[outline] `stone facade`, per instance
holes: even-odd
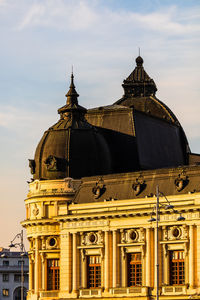
[[[29,192],[25,201],[26,211],[26,220],[21,223],[26,229],[30,244],[29,259],[29,285],[28,300],[44,300],[82,298],[86,299],[99,298],[155,299],[156,293],[160,294],[160,299],[171,300],[200,299],[200,188],[199,184],[200,172],[200,155],[191,153],[184,131],[176,117],[168,107],[154,96],[158,88],[143,68],[143,59],[139,56],[136,60],[137,66],[123,84],[124,96],[112,105],[87,110],[78,104],[78,94],[75,89],[73,73],[66,104],[58,110],[61,119],[45,132],[37,147],[34,159],[29,160],[33,177],[29,185]]]
[[[35,181],[30,184],[30,190],[26,201],[27,219],[23,223],[27,230],[27,235],[31,245],[29,255],[30,262],[28,299],[45,298],[78,298],[104,297],[115,298],[130,297],[134,299],[149,299],[150,294],[155,296],[156,289],[155,268],[155,222],[148,222],[151,216],[152,210],[156,202],[155,195],[129,199],[116,199],[112,198],[88,203],[75,203],[78,196],[77,189],[81,193],[80,187],[81,181],[68,178],[54,181]],[[200,229],[200,192],[190,192],[179,194],[167,195],[167,198],[177,211],[173,212],[161,208],[159,226],[159,243],[158,241],[160,268],[160,299],[183,299],[191,295],[196,299],[200,286],[200,253],[199,249]],[[184,283],[178,284],[171,284],[170,255],[171,251],[183,251],[184,269]],[[139,253],[141,262],[141,280],[134,287],[129,284],[128,258],[130,253]],[[89,288],[88,277],[88,260],[89,256],[98,256],[100,261],[101,269],[100,287]],[[55,290],[49,290],[48,285],[47,262],[52,259],[59,259],[59,287]],[[194,181],[200,177],[200,167],[195,167],[196,175],[190,180]],[[166,198],[160,195],[160,205],[166,206]],[[110,180],[110,176],[104,176],[105,187]],[[177,221],[180,212],[186,220]],[[165,185],[170,189],[170,182],[166,179]],[[113,177],[113,185],[118,184],[118,180]],[[165,175],[160,172],[159,178]]]

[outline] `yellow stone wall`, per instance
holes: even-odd
[[[61,299],[81,298],[88,299],[92,297],[104,299],[108,298],[149,299],[149,292],[155,297],[156,290],[155,271],[155,224],[148,222],[151,213],[156,201],[156,197],[150,197],[141,199],[128,199],[80,204],[73,203],[75,193],[80,185],[80,181],[68,178],[63,180],[41,181],[36,180],[30,184],[30,189],[25,203],[26,207],[26,219],[22,224],[26,229],[30,245],[29,258],[30,256],[29,287],[28,300],[41,299]],[[195,193],[172,196],[168,196],[168,200],[186,219],[180,222],[176,221],[178,214],[171,213],[161,210],[159,225],[159,241],[160,299],[199,299],[200,287],[200,193]],[[169,277],[169,250],[184,250],[185,256],[185,286],[170,286]],[[127,287],[127,253],[140,252],[142,256],[142,286],[134,287]],[[102,287],[95,289],[87,289],[87,280],[86,259],[87,255],[101,255]],[[51,258],[60,258],[60,290],[47,291],[47,261]],[[88,235],[91,231],[98,235],[98,242],[94,244],[88,243]],[[172,236],[172,231],[175,226],[181,229],[181,236],[177,239]],[[136,230],[137,240],[130,240],[129,236],[132,229]],[[49,243],[51,238],[55,238],[57,244],[52,247]],[[165,199],[160,196],[160,203],[165,204]]]

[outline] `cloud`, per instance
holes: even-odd
[[[67,2],[59,1],[51,1],[49,0],[42,3],[37,3],[31,6],[26,14],[23,19],[18,26],[18,30],[20,30],[33,26],[52,27],[64,30],[71,29],[78,30],[82,29],[86,29],[94,24],[96,20],[97,15],[93,9],[84,1],[71,2],[71,1]]]
[[[199,15],[194,8],[187,11],[183,11],[175,6],[170,6],[163,10],[146,13],[139,13],[132,11],[127,11],[123,10],[119,12],[105,7],[101,8],[99,0],[92,6],[90,1],[70,1],[66,2],[61,0],[54,1],[48,0],[49,1],[38,2],[31,6],[25,14],[18,27],[19,31],[29,27],[35,27],[35,26],[55,28],[61,30],[81,30],[90,29],[98,32],[102,28],[110,28],[114,29],[114,27],[119,28],[123,26],[127,26],[127,32],[134,28],[143,28],[147,30],[152,30],[156,32],[163,32],[171,35],[195,33],[200,32],[200,26],[199,22],[195,22]]]
[[[27,112],[23,112],[22,110],[15,107],[9,106],[1,106],[0,109],[0,126],[7,128],[12,128],[18,124],[21,124],[21,122],[25,122],[30,120],[30,115],[27,114]]]

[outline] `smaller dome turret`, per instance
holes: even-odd
[[[157,88],[155,83],[153,79],[151,79],[144,69],[143,66],[143,58],[140,56],[138,56],[135,61],[136,61],[136,66],[132,73],[125,79],[122,85],[124,89],[124,97],[144,97],[148,96],[155,95]]]
[[[74,76],[72,72],[71,78],[71,82],[69,90],[66,95],[67,99],[66,104],[57,111],[60,115],[60,120],[46,131],[43,136],[37,147],[34,160],[29,160],[29,165],[34,179],[56,179],[68,177],[76,179],[87,176],[110,174],[111,170],[111,158],[109,149],[106,141],[97,128],[93,126],[86,121],[85,116],[87,109],[78,104],[78,94],[76,91],[74,83]]]

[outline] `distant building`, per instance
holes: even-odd
[[[21,256],[21,252],[12,252],[8,250],[10,249],[0,248],[0,300],[21,300],[21,272],[22,264],[23,262],[24,283],[23,281],[24,291],[23,296],[25,300],[28,288],[28,257],[26,256]]]
[[[29,259],[29,300],[44,299],[73,299],[77,298],[88,299],[94,298],[105,299],[135,299],[152,300],[159,294],[161,300],[200,299],[200,155],[191,152],[183,128],[171,110],[156,97],[157,86],[144,69],[143,60],[140,56],[136,59],[136,67],[123,83],[124,96],[113,104],[88,110],[79,105],[72,74],[70,88],[68,92],[66,105],[59,109],[60,119],[44,133],[36,149],[35,156],[29,163],[33,177],[29,185],[29,192],[25,201],[26,209],[26,219],[22,223],[26,230],[30,244]],[[159,229],[155,222],[155,205],[160,201]],[[160,272],[157,277],[157,264]],[[155,193],[159,186],[160,193]],[[179,104],[181,109],[181,98]]]

